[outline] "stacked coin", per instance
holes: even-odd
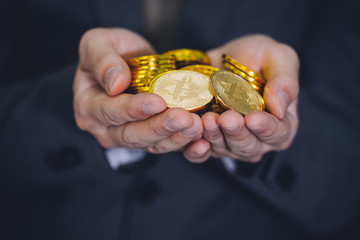
[[[257,74],[255,72],[248,69],[244,66],[242,65],[234,59],[225,54],[223,56],[223,64],[226,69],[240,76],[244,79],[256,90],[261,93],[263,92],[264,85],[267,83]]]
[[[126,60],[130,68],[132,80],[127,92],[131,93],[148,92],[154,93],[163,97],[169,107],[179,107],[198,114],[202,115],[210,111],[220,114],[228,109],[233,109],[244,115],[252,111],[265,109],[264,101],[261,95],[264,86],[266,82],[258,75],[227,55],[223,55],[223,61],[224,67],[229,71],[221,70],[210,65],[210,59],[205,53],[198,50],[188,49],[177,49],[158,55],[143,56]]]
[[[167,55],[153,55],[138,57],[127,60],[127,62],[130,68],[132,81],[126,92],[132,93],[149,92],[149,87],[152,79],[162,73],[165,72],[176,69],[176,59],[174,55]]]
[[[173,55],[176,57],[177,64],[177,68],[181,68],[190,65],[202,64],[205,65],[210,65],[210,60],[208,56],[203,52],[199,50],[189,49],[176,49],[164,53],[162,54]]]

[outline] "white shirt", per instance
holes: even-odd
[[[143,160],[146,155],[146,152],[140,149],[117,148],[109,148],[111,149],[107,149],[105,153],[109,164],[113,170],[115,170],[122,166],[137,162]],[[236,169],[235,159],[234,161],[233,159],[226,157],[221,158],[221,160],[224,165],[225,168],[228,172],[233,173]]]

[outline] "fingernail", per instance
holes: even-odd
[[[142,107],[144,113],[150,115],[152,115],[162,112],[164,109],[160,106],[152,102],[145,102]]]
[[[253,132],[256,133],[260,133],[264,131],[265,127],[264,125],[260,123],[261,124],[258,124],[248,125],[249,129]]]
[[[120,80],[119,75],[120,77],[120,69],[117,67],[111,67],[107,72],[105,76],[105,90],[109,93],[116,87]]]
[[[283,119],[285,115],[287,106],[288,106],[288,97],[286,93],[282,90],[279,90],[278,97],[279,95],[279,108],[280,118]]]
[[[175,131],[179,131],[181,128],[181,127],[179,128],[177,121],[176,122],[173,116],[170,116],[165,122],[165,127],[169,130],[175,132]]]

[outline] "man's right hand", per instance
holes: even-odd
[[[73,88],[74,94],[74,112],[77,125],[80,129],[90,132],[104,148],[119,147],[140,148],[152,153],[162,153],[184,149],[192,142],[201,139],[203,129],[201,120],[198,116],[183,109],[168,109],[164,100],[157,95],[149,93],[129,94],[123,93],[131,81],[130,69],[124,59],[145,55],[155,54],[154,50],[148,42],[135,33],[128,30],[118,29],[94,29],[84,33],[79,46],[79,63],[75,76]]]

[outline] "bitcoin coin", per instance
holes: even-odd
[[[224,70],[220,70],[213,73],[210,78],[210,87],[211,93],[215,96],[222,106],[228,109],[233,109],[244,115],[252,111],[258,110],[261,111],[265,109],[263,97],[243,78],[236,74],[229,71]]]
[[[209,90],[209,78],[205,75],[197,72],[186,70],[176,70],[163,73],[154,78],[150,86],[150,91],[164,98],[165,102],[166,102],[168,107],[173,108],[180,107],[192,112],[198,111],[204,108],[213,98],[213,97]]]

